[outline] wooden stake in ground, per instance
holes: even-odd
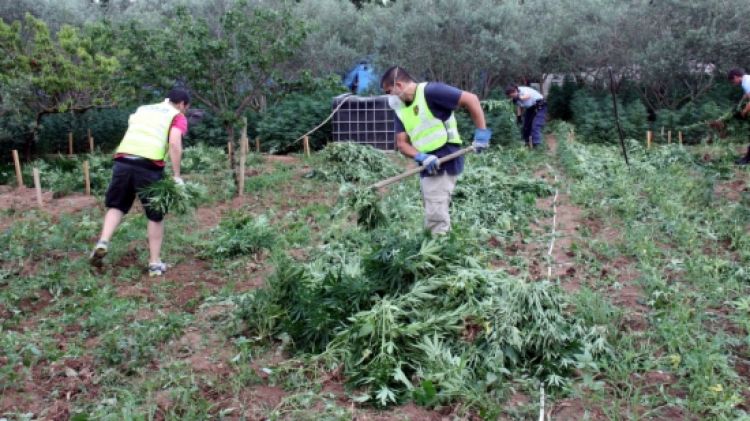
[[[256,136],[255,141],[255,145],[256,153],[260,153],[260,140],[259,136]]]
[[[242,134],[240,140],[240,156],[239,163],[238,186],[238,194],[240,197],[244,195],[245,177],[245,170],[246,158],[249,147],[249,140],[247,136],[247,122],[244,118],[244,124]]]
[[[73,136],[72,132],[69,132],[68,141],[68,153],[71,157],[73,154]]]
[[[14,162],[16,176],[17,178],[18,187],[24,187],[22,175],[20,162],[18,152],[17,150],[12,150],[12,154]]]
[[[682,131],[678,131],[678,136],[679,144],[682,145],[683,143],[683,136]]]
[[[671,144],[671,140],[672,136],[671,134],[671,130],[670,129],[667,133],[667,140],[668,144]]]
[[[91,129],[88,129],[88,138],[90,153],[93,154],[94,152],[94,140],[91,134]]]
[[[89,161],[87,160],[83,162],[84,184],[85,182],[85,194],[88,196],[92,195],[91,194],[90,178],[89,169]]]
[[[303,146],[304,152],[306,157],[310,157],[310,149],[309,138],[306,134],[303,138]]]
[[[613,104],[613,112],[616,125],[618,132],[620,143],[622,150],[623,156],[627,166],[629,167],[629,160],[627,154],[627,150],[624,143],[624,136],[619,120],[619,115],[617,106],[616,95],[616,89],[613,75],[611,67],[608,70],[610,82],[609,86]]]
[[[38,168],[34,167],[36,168],[33,168],[33,177],[34,185],[36,193],[36,196],[39,207],[43,207],[43,203],[42,196],[40,181],[40,176]]]
[[[651,147],[653,136],[653,132],[649,130],[648,132],[647,130],[647,149],[650,149]]]

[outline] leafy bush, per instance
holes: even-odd
[[[302,355],[316,354],[315,361],[343,369],[349,386],[357,389],[357,400],[384,406],[413,399],[428,405],[438,405],[461,399],[478,409],[493,405],[482,398],[502,390],[504,377],[533,375],[553,387],[564,386],[573,367],[593,367],[591,360],[607,348],[601,332],[569,310],[564,293],[551,283],[527,284],[504,273],[482,269],[479,259],[486,258],[481,232],[505,232],[524,224],[534,215],[535,198],[551,193],[548,183],[519,174],[523,171],[520,154],[532,153],[519,147],[517,152],[472,155],[454,199],[455,224],[450,234],[435,237],[421,230],[417,183],[393,185],[381,208],[394,224],[374,224],[366,232],[347,225],[331,232],[309,262],[304,263],[278,256],[266,287],[238,296],[233,320],[238,333],[263,340],[281,338],[294,351]],[[359,145],[328,145],[338,160],[322,162],[336,179],[370,181],[382,166],[383,153],[372,150],[378,157],[374,165],[359,164],[361,174],[349,175],[354,162],[370,162],[356,154],[367,148]],[[517,312],[509,316],[502,311]]]
[[[157,212],[164,214],[171,212],[177,214],[184,214],[192,210],[205,200],[207,193],[205,187],[191,182],[186,182],[182,185],[177,184],[172,177],[166,176],[161,180],[151,184],[139,191],[149,198],[149,207]]]
[[[214,147],[202,142],[200,142],[184,149],[181,161],[181,172],[185,174],[196,173],[215,174],[227,169],[227,155],[225,150],[220,147]]]
[[[348,316],[371,306],[379,295],[399,292],[408,289],[415,280],[436,272],[445,274],[450,264],[458,264],[462,258],[461,248],[470,249],[471,245],[458,241],[442,240],[387,231],[381,231],[371,236],[372,250],[363,250],[361,254],[336,250],[329,250],[314,261],[306,265],[285,260],[276,263],[277,270],[268,280],[272,293],[266,296],[285,308],[286,313],[279,327],[291,336],[296,349],[306,351],[321,352],[335,335],[335,330],[344,324]]]
[[[329,347],[329,352],[340,352],[344,359],[346,372],[353,386],[364,387],[372,400],[381,405],[400,402],[416,384],[427,381],[436,388],[439,401],[447,402],[459,396],[471,395],[471,385],[491,377],[499,378],[510,370],[519,369],[543,379],[552,387],[564,385],[565,381],[562,377],[574,367],[577,359],[576,354],[599,354],[608,350],[606,341],[598,329],[584,326],[582,320],[567,314],[563,292],[549,283],[526,283],[506,278],[496,272],[463,267],[450,274],[418,281],[406,294],[384,298],[367,311],[361,312],[352,317],[350,326],[343,330]]]
[[[613,112],[612,99],[603,93],[599,94],[584,90],[579,90],[573,96],[571,107],[573,114],[573,120],[580,138],[590,142],[603,143],[612,143],[617,142],[619,138]],[[626,138],[642,139],[649,127],[647,110],[640,100],[636,99],[623,103],[623,99],[618,97],[618,112],[623,133]]]
[[[15,170],[13,164],[8,164],[0,163],[0,185],[7,185],[15,182]]]
[[[0,118],[0,147],[5,151],[9,151],[0,158],[0,162],[10,162],[12,166],[11,150],[16,149],[22,154],[29,129],[27,126],[28,122],[22,116],[15,113],[9,113]],[[4,184],[1,180],[0,184]]]
[[[729,101],[716,102],[712,101],[706,101],[698,104],[692,102],[676,110],[661,109],[657,113],[657,117],[654,127],[664,127],[672,132],[674,141],[676,141],[677,131],[683,131],[684,139],[686,143],[693,143],[701,140],[708,136],[716,135],[746,139],[747,131],[750,126],[746,120],[734,118],[734,108],[736,104]],[[708,123],[714,120],[724,120],[725,125],[718,133],[711,128]]]
[[[272,249],[277,241],[277,234],[265,216],[254,217],[244,213],[236,211],[230,213],[222,219],[218,227],[211,230],[209,241],[204,244],[201,256],[216,259],[223,259],[235,257],[240,255],[256,253],[263,249],[268,250]]]
[[[559,119],[567,121],[571,121],[573,118],[573,112],[571,108],[571,103],[574,95],[581,87],[570,77],[566,77],[562,86],[554,85],[551,86],[547,98],[549,118],[552,119]]]
[[[487,127],[493,131],[491,142],[491,146],[510,145],[520,138],[520,133],[515,123],[515,114],[514,107],[509,100],[487,100],[481,102],[485,115]],[[475,126],[468,113],[463,108],[455,112],[455,113],[461,137],[465,144],[470,144],[473,140]]]
[[[22,171],[25,186],[33,186],[33,168],[38,168],[40,172],[40,182],[43,189],[52,191],[57,198],[76,192],[84,192],[85,188],[83,172],[83,161],[89,160],[91,190],[93,194],[99,195],[105,192],[110,180],[111,170],[113,163],[111,156],[101,155],[89,155],[69,157],[61,154],[56,157],[44,160],[40,159],[23,166]]]
[[[302,141],[295,140],[322,122],[333,110],[332,106],[333,98],[343,92],[333,88],[329,84],[325,84],[317,92],[296,92],[286,95],[276,103],[268,107],[259,117],[257,124],[257,134],[260,138],[262,150],[272,153],[288,153],[302,150]],[[310,135],[310,146],[314,149],[321,149],[332,137],[332,129],[330,124],[326,124]]]
[[[371,183],[398,174],[399,170],[385,153],[368,145],[362,145],[349,142],[335,142],[327,145],[321,154],[324,164],[315,170],[325,179],[333,181],[357,183]]]
[[[204,109],[202,117],[199,121],[189,121],[188,133],[184,141],[184,145],[191,146],[202,144],[218,147],[225,148],[228,141],[228,136],[226,128],[222,123],[221,119],[209,111]],[[248,124],[248,134],[252,137],[251,133],[255,133],[256,127],[259,115],[252,111],[245,113]],[[235,129],[235,134],[239,133],[240,128],[238,125]],[[201,107],[197,103],[195,107]]]
[[[368,187],[362,188],[348,189],[342,186],[340,196],[346,197],[347,207],[356,210],[357,214],[357,224],[370,229],[386,224],[388,220],[384,212],[382,203],[376,191]]]
[[[183,150],[181,165],[181,171],[183,175],[188,175],[187,179],[202,185],[212,194],[205,198],[209,201],[227,200],[232,197],[236,191],[236,185],[233,171],[228,167],[226,150],[222,147],[210,146],[202,142],[193,146],[189,146]],[[255,154],[251,154],[248,158],[255,157]]]
[[[521,229],[526,223],[527,218],[536,212],[536,198],[549,196],[552,192],[551,186],[542,180],[534,179],[523,176],[499,176],[498,172],[492,166],[494,158],[486,154],[471,157],[476,164],[464,173],[453,194],[452,199],[456,205],[454,212],[455,217],[462,220],[480,230],[496,230],[502,232]]]
[[[66,153],[68,149],[68,134],[72,131],[74,140],[74,149],[75,153],[89,152],[88,133],[89,128],[97,149],[106,152],[114,150],[121,140],[127,130],[129,115],[135,110],[126,108],[115,108],[111,109],[94,109],[82,114],[72,114],[66,113],[46,115],[43,119],[41,128],[39,132],[36,152],[40,154],[61,152]]]
[[[584,326],[581,320],[566,313],[562,292],[549,283],[529,284],[507,278],[499,272],[483,270],[470,256],[476,254],[478,245],[455,231],[444,237],[433,238],[386,229],[373,232],[370,238],[371,249],[348,253],[334,247],[307,265],[281,260],[266,288],[251,292],[238,299],[237,317],[243,320],[252,335],[289,335],[295,350],[315,353],[324,351],[323,357],[343,362],[349,384],[365,393],[359,398],[384,406],[410,398],[416,384],[430,384],[436,391],[436,401],[445,402],[471,393],[471,386],[491,376],[500,377],[513,368],[546,378],[551,387],[564,384],[562,376],[572,369],[578,354],[596,354],[606,350],[606,342],[597,330]]]

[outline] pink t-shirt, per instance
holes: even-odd
[[[172,128],[176,128],[181,131],[183,137],[188,133],[188,122],[186,117],[181,113],[176,115],[173,119],[172,124],[170,128],[170,133]],[[165,161],[161,160],[153,160],[152,162],[156,165],[160,167],[165,167]],[[114,158],[121,157],[126,154],[115,154]]]
[[[179,113],[173,120],[172,125],[171,127],[179,129],[184,137],[187,134],[188,130],[188,123],[187,119],[184,114]]]

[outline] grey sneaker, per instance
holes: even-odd
[[[107,255],[108,249],[108,241],[99,240],[96,244],[90,255],[89,260],[91,265],[97,267],[101,267],[103,264],[103,258]]]
[[[149,276],[152,277],[164,275],[167,270],[167,266],[166,264],[162,262],[157,262],[159,263],[150,263],[148,268]]]

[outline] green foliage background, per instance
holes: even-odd
[[[750,41],[741,31],[741,16],[750,15],[748,2],[733,4],[704,0],[691,3],[601,0],[567,1],[531,0],[522,2],[413,0],[409,2],[327,0],[280,3],[246,0],[221,2],[144,0],[136,2],[112,0],[95,3],[78,0],[44,1],[21,0],[0,6],[2,49],[0,81],[0,143],[4,149],[19,148],[38,153],[56,152],[70,129],[81,142],[83,129],[91,128],[98,143],[106,150],[118,141],[128,112],[138,105],[161,99],[170,87],[183,84],[194,91],[194,108],[204,108],[204,121],[193,126],[191,136],[217,146],[236,140],[244,117],[248,119],[250,137],[260,136],[264,150],[284,153],[300,150],[292,141],[318,123],[331,108],[332,97],[343,92],[339,79],[352,64],[367,57],[378,73],[394,63],[406,67],[418,80],[441,81],[478,94],[483,100],[503,98],[497,91],[508,83],[543,82],[548,75],[566,76],[566,85],[549,90],[549,117],[572,121],[596,143],[614,140],[606,69],[612,68],[618,86],[624,129],[628,137],[641,138],[644,128],[681,125],[709,118],[737,100],[740,91],[723,80],[728,67],[747,66]],[[509,144],[518,132],[499,110],[488,119],[498,144]],[[330,137],[329,125],[311,137],[315,148],[321,148]],[[465,115],[459,115],[463,137],[470,139],[471,125]],[[534,22],[536,30],[528,31],[522,22]],[[730,128],[729,135],[742,136],[740,128]],[[660,28],[652,35],[644,27]],[[447,49],[452,54],[434,54]]]

